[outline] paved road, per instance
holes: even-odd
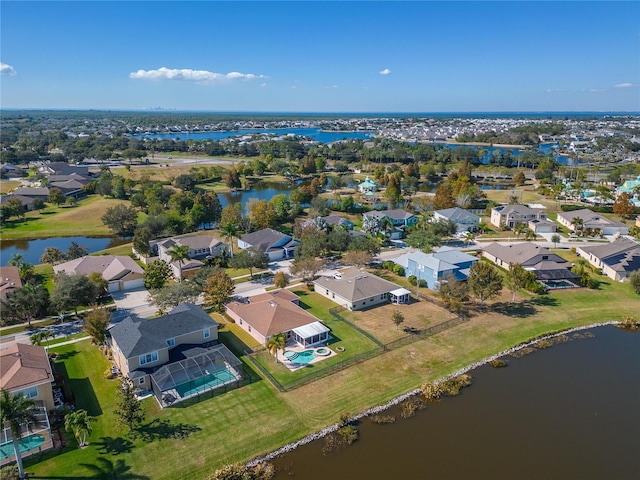
[[[49,339],[55,339],[64,338],[70,335],[76,334],[82,332],[82,321],[77,320],[72,322],[66,322],[50,326],[35,328],[32,330],[24,332],[11,336],[6,336],[0,337],[0,349],[6,348],[14,343],[22,343],[31,344],[30,336],[43,331],[49,331],[54,335]]]

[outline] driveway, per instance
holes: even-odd
[[[126,291],[114,292],[111,294],[117,308],[116,312],[112,316],[113,320],[117,321],[121,320],[128,315],[134,314],[140,317],[149,317],[155,315],[158,310],[156,306],[149,304],[149,293],[147,289],[143,287]]]

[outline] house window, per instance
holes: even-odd
[[[242,325],[243,325],[243,320],[241,319],[239,319],[239,324]]]
[[[548,258],[548,255],[543,255],[542,259],[544,260],[548,260],[549,256]]]
[[[169,347],[174,347],[175,345],[175,338],[170,338],[166,340]]]
[[[203,338],[209,338],[210,336],[210,328],[207,328],[203,330]]]
[[[252,330],[250,324],[248,327],[248,331],[251,332]]]
[[[145,378],[143,377],[138,380],[139,385],[144,385],[145,383]]]
[[[148,363],[152,363],[158,361],[158,352],[156,351],[154,352],[142,355],[139,358],[139,363],[140,365],[144,365]]]
[[[38,396],[38,390],[37,386],[33,386],[16,392],[13,394],[16,395],[21,394],[28,399],[35,398]]]

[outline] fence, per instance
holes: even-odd
[[[424,329],[415,331],[402,338],[384,344],[370,334],[340,315],[339,311],[344,311],[345,307],[334,307],[328,310],[334,320],[346,323],[350,327],[369,339],[377,346],[372,349],[345,359],[345,360],[314,371],[303,377],[290,382],[282,383],[275,378],[256,358],[257,354],[264,351],[264,347],[245,351],[245,357],[250,363],[257,370],[281,392],[290,391],[362,362],[378,356],[384,353],[404,346],[426,338],[468,321],[465,317],[460,315],[455,318]],[[420,295],[424,298],[435,303],[433,299]]]

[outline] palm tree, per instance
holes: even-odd
[[[475,234],[472,232],[467,231],[464,236],[465,243],[468,245],[474,241],[475,239]]]
[[[560,235],[556,234],[554,234],[551,236],[551,240],[554,244],[554,248],[556,248],[558,243],[562,240],[561,239]]]
[[[176,244],[167,251],[171,259],[171,262],[177,262],[178,267],[179,271],[179,282],[182,283],[182,261],[190,259],[188,252],[189,252],[189,245],[180,245]]]
[[[1,388],[0,395],[0,425],[7,425],[10,431],[20,478],[24,478],[25,474],[20,451],[19,442],[23,434],[22,427],[26,425],[26,430],[30,431],[30,425],[37,425],[41,422],[37,417],[39,410],[34,401],[21,394],[13,395],[7,390]]]
[[[581,230],[583,225],[584,225],[584,220],[579,217],[574,217],[571,221],[571,225],[575,226],[574,227],[574,232],[578,233],[578,230]]]
[[[88,415],[87,411],[81,409],[65,415],[65,430],[70,432],[72,431],[81,448],[87,445],[86,438],[91,432],[92,428],[91,423],[96,419],[93,417]]]
[[[230,256],[233,256],[233,238],[238,236],[239,230],[239,226],[232,222],[226,223],[221,229],[221,233],[222,237],[229,240]]]
[[[8,265],[19,267],[24,263],[23,256],[22,254],[18,253],[17,253],[12,256],[12,258],[8,261]]]
[[[274,356],[276,363],[278,362],[277,355],[278,351],[282,350],[284,354],[286,341],[286,337],[283,333],[279,333],[270,337],[267,342],[266,346],[269,352]]]

